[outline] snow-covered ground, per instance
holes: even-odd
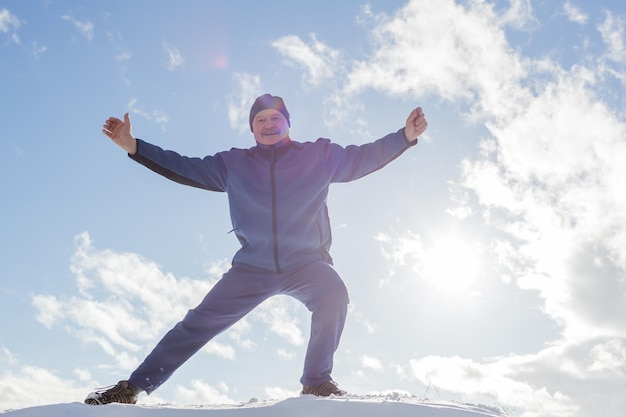
[[[213,417],[343,417],[347,416],[370,417],[482,417],[486,416],[497,417],[508,416],[504,411],[485,405],[475,405],[447,402],[422,400],[416,397],[392,394],[381,396],[354,396],[323,398],[305,396],[275,401],[257,401],[253,399],[247,403],[234,406],[202,405],[195,406],[147,405],[128,405],[112,404],[104,406],[90,406],[80,403],[57,404],[33,407],[0,413],[1,417],[66,417],[70,416],[93,417],[198,417],[202,416]]]

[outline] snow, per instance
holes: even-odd
[[[202,416],[211,417],[343,417],[348,416],[371,417],[497,417],[508,416],[505,412],[494,407],[483,405],[474,405],[452,402],[430,401],[407,395],[390,394],[374,396],[351,396],[322,398],[310,396],[304,396],[272,401],[258,401],[254,398],[247,403],[236,405],[223,405],[174,406],[166,404],[160,405],[133,405],[111,404],[103,406],[92,406],[77,402],[73,403],[47,405],[32,407],[0,413],[1,417],[65,417],[70,416],[93,417],[198,417]]]

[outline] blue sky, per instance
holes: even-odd
[[[499,405],[520,416],[618,416],[626,407],[626,195],[623,189],[626,172],[626,4],[620,1],[454,1],[450,0],[297,2],[5,1],[0,2],[0,254],[0,306],[0,410],[48,403],[81,401],[90,390],[126,378],[161,336],[196,304],[227,267],[238,245],[232,233],[225,196],[172,184],[133,162],[100,132],[104,119],[130,112],[135,136],[188,155],[199,156],[254,144],[246,121],[253,98],[265,92],[283,96],[292,116],[291,138],[302,141],[328,137],[341,144],[364,143],[402,127],[412,107],[423,106],[430,127],[415,148],[381,171],[353,183],[333,185],[329,199],[334,238],[332,253],[352,296],[349,316],[333,375],[345,390],[358,394],[395,390],[435,398]],[[225,403],[296,395],[308,330],[308,312],[290,298],[276,297],[208,345],[143,403]]]

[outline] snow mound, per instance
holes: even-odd
[[[423,400],[416,397],[392,394],[381,396],[351,396],[323,398],[304,396],[277,401],[258,401],[254,399],[247,403],[236,405],[181,406],[164,404],[156,406],[111,404],[104,406],[91,406],[81,403],[57,404],[33,407],[1,413],[2,417],[65,417],[69,416],[92,417],[198,417],[202,416],[213,417],[343,417],[348,416],[373,417],[506,417],[506,413],[497,408],[484,405],[473,405],[460,403]]]

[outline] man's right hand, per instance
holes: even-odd
[[[102,132],[114,142],[125,150],[131,155],[135,154],[137,151],[137,142],[132,134],[130,118],[128,113],[126,113],[123,121],[115,117],[108,118],[104,123]]]

